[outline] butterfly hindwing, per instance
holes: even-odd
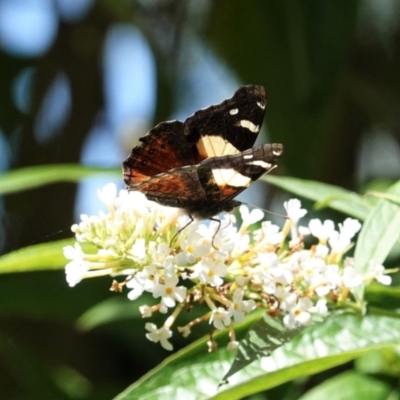
[[[209,218],[223,211],[231,211],[239,203],[232,200],[239,194],[264,174],[275,168],[277,159],[283,151],[283,146],[279,144],[263,144],[233,155],[209,158],[200,163],[197,167],[198,178],[207,195],[207,202],[193,204],[189,204],[184,207],[190,215],[205,219]]]
[[[159,175],[140,185],[140,189],[149,199],[168,206],[184,208],[190,215],[204,219],[209,218],[223,211],[231,211],[234,207],[232,201],[235,197],[261,176],[276,166],[276,161],[284,148],[278,144],[267,144],[257,146],[244,152],[233,155],[209,158],[196,165],[176,168]]]

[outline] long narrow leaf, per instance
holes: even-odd
[[[364,221],[370,211],[369,207],[370,203],[364,198],[355,192],[351,192],[339,187],[315,181],[298,179],[289,177],[278,177],[270,175],[266,175],[263,179],[269,183],[281,188],[289,192],[302,197],[318,202],[317,205],[318,208],[329,207],[336,210]]]
[[[95,175],[104,174],[115,175],[120,174],[120,170],[113,168],[90,167],[74,164],[56,164],[54,165],[36,166],[10,171],[0,176],[0,194],[6,194],[29,189],[60,181],[69,182],[76,182],[84,178]]]
[[[355,251],[355,267],[358,272],[364,274],[368,268],[368,265],[371,260],[378,264],[383,263],[393,246],[400,236],[400,205],[389,200],[382,199],[376,205],[364,223],[361,231],[359,235]],[[388,194],[393,196],[400,195],[400,181],[389,187]]]
[[[72,245],[75,243],[75,239],[67,239],[43,244],[34,245],[0,256],[0,273],[9,273],[48,270],[61,269],[66,265],[67,261],[63,254],[63,246]]]

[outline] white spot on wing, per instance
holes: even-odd
[[[238,114],[239,111],[236,107],[235,109],[232,109],[228,112],[232,115],[234,115]]]
[[[272,166],[271,164],[261,160],[258,160],[254,161],[250,161],[245,163],[248,165],[252,165],[259,166],[267,170],[268,168],[269,170]]]
[[[202,136],[200,140],[197,143],[197,147],[201,155],[206,158],[225,155],[230,154],[235,154],[239,153],[238,149],[221,137],[219,136],[214,136],[208,135],[206,136]]]
[[[239,173],[230,167],[226,169],[213,169],[212,171],[215,181],[219,186],[223,186],[228,185],[235,187],[245,187],[249,186],[251,182],[251,178],[245,176]]]
[[[257,102],[258,107],[262,109],[263,111],[265,108],[265,104],[261,103],[262,102]]]
[[[240,120],[239,123],[240,126],[249,130],[254,133],[257,133],[259,130],[259,126],[254,125],[251,121],[247,120]]]
[[[272,152],[275,156],[279,156],[283,153],[280,151],[272,151]]]
[[[246,159],[252,159],[253,157],[253,155],[249,154],[248,155],[244,155],[243,158]]]

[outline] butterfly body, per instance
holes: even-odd
[[[182,208],[193,218],[208,219],[224,211],[231,211],[241,203],[233,199],[254,181],[275,167],[277,159],[283,151],[282,144],[266,144],[253,147],[264,117],[266,102],[265,90],[262,86],[241,86],[232,98],[221,103],[198,111],[184,122],[170,121],[161,123],[140,139],[141,144],[133,149],[131,154],[123,163],[124,179],[128,189],[141,191],[149,199],[163,205]]]

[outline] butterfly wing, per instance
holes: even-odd
[[[207,195],[199,179],[196,165],[192,166],[179,167],[158,175],[154,176],[150,179],[138,183],[134,190],[138,190],[146,195],[149,200],[155,201],[162,205],[174,207],[185,208],[195,200],[202,202],[206,201]]]
[[[226,100],[219,104],[198,111],[186,120],[184,124],[184,133],[188,141],[195,144],[199,153],[197,161],[199,162],[207,158],[237,153],[248,149],[253,146],[261,127],[264,117],[266,105],[266,93],[264,87],[252,85],[242,86],[235,92],[232,98]]]
[[[253,147],[264,118],[266,103],[266,94],[263,87],[250,85],[240,87],[231,98],[221,103],[196,112],[183,123],[179,121],[162,122],[140,139],[141,144],[133,149],[131,154],[123,163],[124,179],[129,189],[141,191],[149,200],[153,200],[163,205],[184,208],[192,216],[207,219],[223,211],[229,211],[239,204],[232,199],[262,175],[275,167],[277,159],[284,149],[281,144],[270,144]]]
[[[180,121],[170,121],[161,123],[149,131],[144,137],[140,138],[141,144],[133,148],[132,152],[128,158],[123,161],[123,168],[124,180],[127,185],[133,189],[139,183],[147,180],[151,177],[165,172],[171,169],[190,164],[196,163],[195,148],[186,139],[183,133],[183,123]]]
[[[278,157],[283,153],[283,145],[274,143],[256,146],[243,152],[232,155],[211,158],[204,161],[198,165],[198,175],[206,189],[207,193],[214,194],[209,196],[212,201],[222,203],[230,200],[235,197],[263,175],[276,167]],[[207,176],[206,181],[202,176]]]
[[[140,139],[141,144],[133,148],[131,155],[123,163],[124,182],[132,189],[136,189],[137,184],[157,175],[178,167],[196,164],[207,158],[237,153],[252,147],[256,139],[264,117],[266,102],[265,89],[261,86],[248,85],[240,87],[231,98],[220,103],[198,111],[190,117],[183,123],[179,121],[172,121],[160,123]]]
[[[198,165],[179,167],[153,177],[149,180],[140,183],[135,189],[144,193],[148,199],[163,205],[182,208],[190,215],[204,219],[209,218],[223,211],[231,211],[237,204],[233,199],[261,176],[275,167],[277,159],[283,151],[283,146],[279,144],[268,144],[255,147],[234,155],[209,158]]]

